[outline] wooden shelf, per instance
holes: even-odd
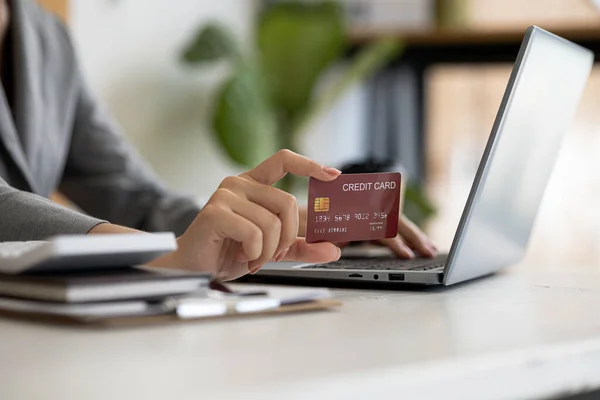
[[[437,63],[500,63],[504,62],[513,63],[516,56],[526,30],[526,25],[507,28],[484,29],[466,28],[441,28],[417,31],[378,30],[356,29],[351,32],[351,42],[354,50],[378,38],[387,37],[397,38],[406,43],[406,48],[398,61],[410,64],[422,69]],[[574,27],[562,26],[558,27],[544,26],[547,30],[590,49],[600,56],[600,24]]]
[[[443,28],[419,31],[374,30],[366,29],[356,29],[351,32],[351,42],[355,45],[365,44],[377,38],[386,37],[393,37],[404,40],[409,45],[426,46],[430,45],[435,46],[498,44],[506,44],[519,43],[522,39],[527,26],[520,28],[492,29],[464,28]],[[600,25],[585,27],[555,27],[543,27],[558,35],[573,41],[600,41]]]

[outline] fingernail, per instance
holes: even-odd
[[[262,265],[255,267],[254,269],[250,271],[250,274],[254,275],[255,274],[262,268]]]
[[[325,173],[331,176],[337,177],[338,176],[342,173],[340,170],[336,169],[337,168],[323,166],[322,169]]]
[[[338,260],[341,256],[341,248],[337,247],[338,253],[337,258]]]
[[[416,256],[414,252],[410,249],[406,248],[408,249],[404,249],[404,251],[407,257],[410,258],[414,258]]]
[[[437,248],[435,247],[436,246],[431,245],[427,246],[427,247],[431,254],[431,256],[435,256],[437,253]]]
[[[289,250],[289,248],[285,248],[279,253],[275,259],[276,262],[280,262],[287,254]]]
[[[430,245],[426,244],[424,244],[423,243],[422,248],[421,247],[418,251],[419,254],[425,257],[433,257],[435,254],[435,252]]]

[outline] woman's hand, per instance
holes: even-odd
[[[435,257],[437,253],[437,249],[433,242],[411,221],[405,216],[402,213],[399,218],[398,227],[398,235],[393,238],[389,238],[380,240],[380,243],[387,246],[397,255],[401,258],[411,258],[415,257],[415,250],[420,256],[427,257]]]
[[[202,210],[183,235],[178,238],[178,250],[154,261],[150,265],[172,267],[210,272],[225,280],[237,278],[249,272],[256,272],[264,264],[271,261],[289,260],[318,263],[336,261],[340,255],[340,249],[331,243],[307,244],[304,238],[298,237],[299,217],[297,202],[294,196],[271,186],[289,173],[304,176],[310,176],[323,181],[333,180],[341,173],[337,169],[323,166],[307,158],[287,150],[282,150],[250,171],[240,175],[225,178]]]

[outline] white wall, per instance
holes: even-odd
[[[222,68],[190,68],[177,62],[179,51],[195,32],[199,25],[215,19],[228,26],[247,44],[251,43],[252,22],[255,14],[255,2],[248,0],[72,0],[70,25],[84,71],[92,87],[100,99],[114,115],[123,128],[124,132],[165,181],[174,189],[200,197],[208,197],[224,176],[241,172],[227,157],[213,140],[207,125],[209,106],[214,90],[227,72]],[[322,162],[334,165],[359,157],[364,148],[360,134],[363,124],[359,110],[364,99],[361,90],[354,90],[338,107],[315,124],[301,142],[303,153]]]
[[[248,41],[254,10],[253,2],[237,0],[202,1],[197,0],[72,0],[70,25],[84,71],[93,89],[122,126],[126,135],[172,188],[198,196],[210,194],[225,175],[239,173],[208,134],[205,117],[212,94],[225,72],[223,68],[190,68],[178,62],[179,51],[195,32],[199,25],[211,20],[218,20],[233,29],[237,36]]]
[[[365,136],[367,103],[368,102],[366,84],[359,84],[346,92],[334,107],[327,111],[310,126],[301,136],[298,144],[302,153],[325,164],[338,167],[346,163],[360,160],[366,155],[366,140]],[[330,84],[339,77],[346,65],[340,65],[327,73],[322,81],[321,86]]]

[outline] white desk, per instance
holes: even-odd
[[[441,288],[424,292],[338,291],[345,304],[341,311],[130,329],[98,330],[53,326],[0,319],[0,399],[110,399],[123,398],[166,399],[255,398],[268,399],[313,398],[452,398],[468,399],[534,397],[571,392],[600,385],[600,270],[574,268],[569,272],[541,271],[523,267],[493,277],[450,288]]]

